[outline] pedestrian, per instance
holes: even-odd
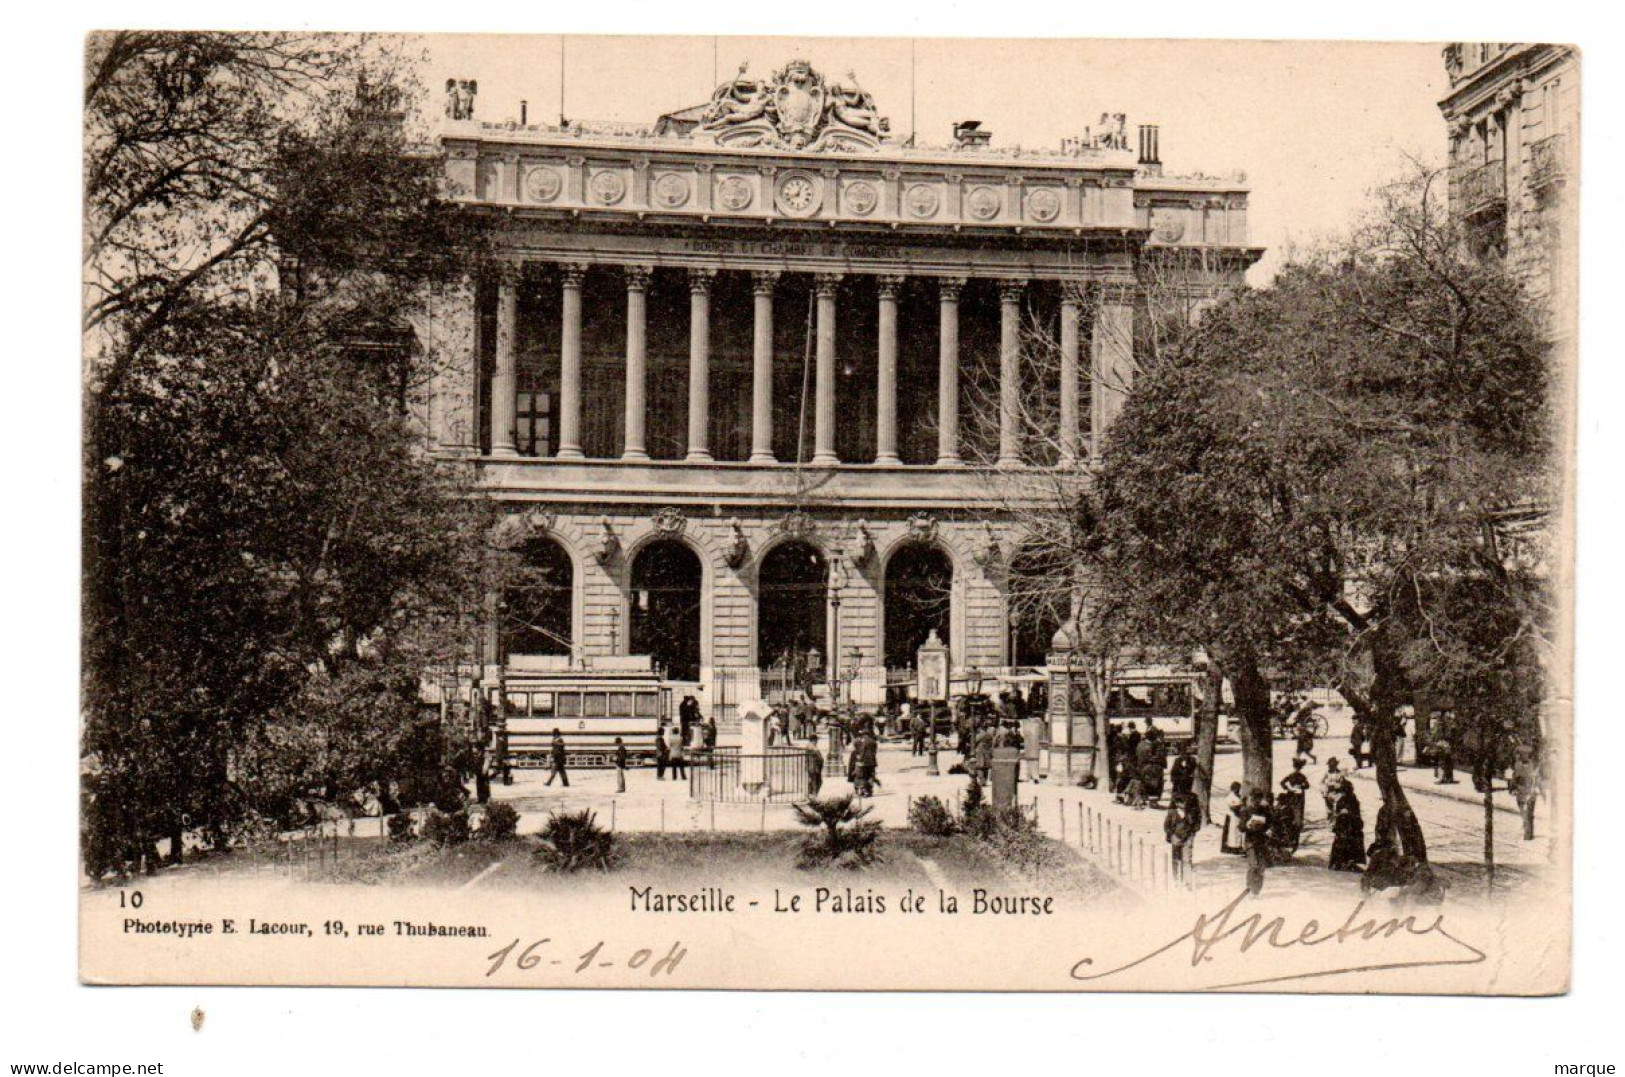
[[[1148,719],[1148,730],[1139,746],[1137,764],[1143,800],[1150,806],[1155,806],[1162,793],[1166,760],[1164,742],[1160,731]]]
[[[555,728],[552,732],[549,750],[551,769],[545,784],[551,787],[555,778],[560,779],[563,787],[568,788],[570,784],[566,768],[567,757],[565,744],[559,729]]]
[[[1328,760],[1326,775],[1322,778],[1321,787],[1328,823],[1332,822],[1335,816],[1337,798],[1342,790],[1351,788],[1348,777],[1340,768],[1340,761],[1336,756]]]
[[[1432,752],[1436,784],[1457,784],[1454,772],[1454,748],[1448,726],[1441,720],[1432,738]]]
[[[1187,872],[1193,867],[1195,839],[1202,825],[1191,796],[1176,796],[1172,800],[1164,819],[1165,840],[1171,845],[1173,876],[1174,880],[1184,880]]]
[[[1406,715],[1402,713],[1396,713],[1394,721],[1394,746],[1395,766],[1403,765],[1404,749],[1406,738]]]
[[[1241,782],[1231,782],[1229,795],[1226,800],[1227,812],[1221,837],[1221,853],[1233,855],[1241,855],[1245,852],[1244,839],[1244,825],[1247,806],[1247,801],[1242,792],[1243,787]]]
[[[1135,723],[1131,721],[1128,725],[1128,729],[1122,744],[1125,757],[1131,760],[1137,760],[1139,746],[1143,738]]]
[[[1174,759],[1169,775],[1171,795],[1174,799],[1192,794],[1197,771],[1197,764],[1187,745],[1181,745],[1178,755]]]
[[[990,726],[983,726],[975,735],[973,742],[974,771],[978,781],[985,785],[989,781],[994,748],[994,732]]]
[[[717,744],[718,728],[714,718],[707,716],[702,723],[702,745],[708,751],[714,750]]]
[[[614,763],[616,771],[616,793],[626,793],[626,777],[628,762],[628,753],[623,739],[617,735],[614,741]]]
[[[1533,745],[1521,742],[1517,747],[1512,785],[1514,794],[1523,824],[1523,841],[1532,841],[1535,837],[1535,821],[1536,803],[1540,790],[1539,757]]]
[[[680,778],[686,780],[687,776],[684,741],[681,729],[675,725],[667,728],[666,743],[668,755],[668,765],[671,771],[673,781]]]
[[[663,723],[657,731],[655,742],[657,780],[665,780],[670,758],[666,732],[670,728],[669,723]]]
[[[1251,794],[1241,816],[1241,826],[1247,862],[1247,891],[1254,896],[1261,894],[1266,869],[1271,855],[1271,837],[1273,822],[1268,791],[1256,788]]]
[[[1332,820],[1333,842],[1328,861],[1328,869],[1335,871],[1361,872],[1366,859],[1363,819],[1358,799],[1352,787],[1346,787],[1337,798]]]
[[[1311,788],[1311,783],[1303,771],[1305,761],[1300,757],[1294,759],[1292,764],[1293,770],[1279,782],[1284,796],[1288,798],[1287,803],[1295,835],[1292,846],[1295,852],[1304,825],[1306,792]]]
[[[1350,738],[1351,756],[1356,770],[1364,769],[1366,762],[1366,746],[1368,738],[1368,727],[1366,721],[1362,718],[1357,718],[1351,728]]]
[[[1296,758],[1305,762],[1319,763],[1315,753],[1315,736],[1310,716],[1304,716],[1297,722],[1295,753]]]
[[[1271,827],[1271,843],[1272,854],[1276,863],[1286,863],[1297,851],[1301,842],[1302,822],[1302,797],[1286,792],[1277,794],[1272,810]]]
[[[679,715],[680,735],[685,743],[690,735],[691,728],[699,723],[702,717],[698,702],[692,694],[686,694],[679,706]]]
[[[911,754],[915,756],[923,756],[926,751],[926,739],[927,723],[917,710],[909,717],[909,729],[911,737]]]
[[[806,751],[807,780],[809,797],[818,797],[822,786],[824,765],[823,755],[815,745]]]

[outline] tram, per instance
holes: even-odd
[[[508,667],[499,682],[486,684],[493,747],[511,768],[542,768],[548,766],[552,734],[556,729],[564,739],[569,767],[613,767],[617,736],[624,742],[632,765],[650,764],[656,755],[656,738],[672,715],[671,690],[653,670],[622,669],[604,670],[585,668],[533,669]]]

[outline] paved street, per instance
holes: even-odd
[[[626,794],[615,794],[613,771],[572,771],[570,789],[545,786],[545,771],[516,771],[513,785],[496,787],[494,796],[514,803],[522,812],[521,832],[538,831],[550,812],[591,808],[603,823],[622,831],[673,831],[795,829],[798,825],[789,805],[733,804],[691,800],[684,780],[657,781],[652,768],[630,771]],[[1113,802],[1109,794],[1057,783],[1022,781],[1019,796],[1048,834],[1070,845],[1132,887],[1148,893],[1170,889],[1161,810],[1136,810]],[[1465,776],[1456,786],[1437,787],[1430,769],[1407,767],[1400,773],[1428,839],[1431,859],[1457,895],[1484,893],[1482,800]],[[1308,892],[1357,893],[1359,876],[1328,871],[1325,866],[1331,840],[1317,788],[1328,758],[1335,754],[1349,768],[1346,718],[1333,714],[1331,734],[1320,742],[1319,763],[1307,768],[1316,788],[1309,794],[1304,841],[1293,864],[1270,870],[1268,889],[1273,893]],[[966,784],[965,776],[946,773],[959,757],[946,749],[939,754],[941,775],[929,775],[926,758],[911,756],[905,744],[883,745],[880,757],[881,787],[870,801],[875,817],[889,827],[906,827],[911,801],[930,794],[956,805]],[[1544,886],[1531,872],[1547,863],[1551,850],[1544,801],[1534,842],[1521,841],[1520,823],[1510,796],[1498,788],[1495,836],[1496,888]],[[1245,859],[1220,853],[1220,826],[1206,826],[1196,842],[1196,875],[1200,886],[1240,887],[1245,871]],[[1234,745],[1222,745],[1216,764],[1214,819],[1222,819],[1222,791],[1241,776],[1241,754]],[[1372,770],[1352,772],[1368,821],[1367,841],[1379,798]],[[1276,779],[1289,771],[1292,744],[1283,740],[1275,744]],[[827,779],[823,794],[835,796],[852,788],[843,778]]]

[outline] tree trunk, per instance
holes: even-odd
[[[171,843],[170,852],[170,862],[175,865],[180,865],[183,861],[184,850],[183,846],[184,830],[181,823],[177,821],[171,824],[169,831],[169,839]]]
[[[1384,637],[1385,633],[1379,627],[1372,635],[1371,645],[1374,677],[1371,694],[1363,709],[1368,735],[1368,744],[1379,792],[1390,824],[1398,836],[1402,852],[1424,864],[1428,862],[1426,843],[1421,827],[1398,776],[1398,762],[1395,747],[1395,711],[1401,702],[1403,671]],[[1359,716],[1362,708],[1345,693]]]
[[[1218,724],[1218,720],[1222,704],[1223,674],[1211,660],[1206,668],[1206,684],[1202,706],[1195,717],[1194,747],[1197,769],[1194,789],[1202,809],[1204,822],[1212,822],[1210,803],[1212,793]]]
[[[1249,656],[1226,664],[1234,695],[1237,731],[1243,754],[1243,781],[1248,791],[1261,790],[1273,794],[1273,744],[1269,685],[1259,669],[1256,661]]]

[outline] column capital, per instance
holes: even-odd
[[[497,284],[507,287],[517,286],[521,282],[525,267],[523,262],[511,259],[503,259],[494,263],[490,270],[491,277]]]
[[[834,297],[843,277],[842,273],[828,272],[819,272],[814,275],[815,290],[820,297]]]
[[[590,267],[588,263],[571,262],[571,263],[558,263],[558,269],[561,281],[565,287],[580,287]]]
[[[1009,278],[998,280],[998,286],[1001,302],[1008,303],[1020,302],[1027,283],[1025,280]]]
[[[963,276],[938,277],[937,280],[940,299],[946,301],[957,301],[963,289],[968,282],[968,278]]]
[[[702,267],[695,267],[688,270],[689,287],[692,294],[703,294],[708,295],[718,271],[714,268]]]
[[[777,270],[757,270],[751,272],[753,293],[757,295],[772,295],[777,285],[780,275]]]
[[[876,277],[880,296],[884,299],[895,299],[908,280],[908,276],[901,274],[883,274]]]
[[[628,290],[647,291],[652,277],[653,267],[637,265],[627,265],[621,267]]]

